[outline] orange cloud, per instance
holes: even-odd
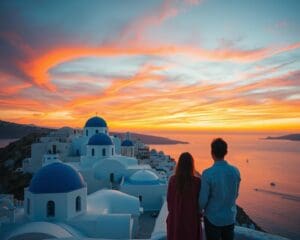
[[[0,73],[0,81],[1,85],[0,94],[5,95],[12,95],[17,94],[24,89],[28,88],[32,86],[33,85],[29,83],[19,82],[13,81],[12,77],[10,75],[2,73]]]
[[[59,64],[65,62],[84,57],[99,56],[122,56],[143,55],[162,56],[160,57],[169,56],[184,55],[199,59],[211,61],[225,61],[246,62],[257,61],[277,54],[295,49],[300,48],[300,42],[293,44],[277,48],[266,48],[251,50],[225,49],[207,50],[199,48],[195,48],[186,46],[170,46],[152,47],[148,46],[144,47],[138,46],[121,47],[105,46],[97,48],[79,47],[67,47],[54,49],[28,62],[21,64],[22,70],[28,74],[38,86],[47,88],[52,91],[57,90],[54,84],[50,82],[49,70]]]

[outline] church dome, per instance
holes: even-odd
[[[133,142],[130,140],[124,140],[121,145],[123,147],[130,147],[134,146]]]
[[[86,185],[81,174],[72,167],[68,165],[63,163],[56,162],[45,166],[40,169],[33,177],[30,183],[29,191],[33,193],[64,193],[72,191],[79,189],[84,188]]]
[[[107,124],[105,120],[103,118],[96,116],[93,117],[87,120],[87,123],[86,121],[85,127],[102,127],[107,128]]]
[[[147,185],[154,184],[158,184],[159,182],[159,178],[154,172],[147,170],[140,170],[136,172],[129,178],[130,183],[135,184],[149,184]]]
[[[88,144],[89,145],[113,145],[113,143],[110,137],[106,134],[102,133],[99,133],[94,135],[89,139]]]

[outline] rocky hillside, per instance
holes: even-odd
[[[42,132],[32,133],[22,138],[15,142],[11,143],[7,146],[3,148],[0,148],[0,193],[9,193],[14,194],[17,199],[23,199],[23,191],[24,187],[28,186],[29,182],[31,178],[31,174],[25,174],[17,172],[16,173],[16,169],[22,166],[22,160],[27,157],[30,157],[31,151],[31,144],[37,140],[40,137],[48,133],[47,132],[41,131]]]
[[[0,139],[9,139],[20,138],[28,135],[29,134],[34,133],[49,132],[50,129],[36,126],[32,125],[19,124],[0,120]]]
[[[262,228],[255,223],[240,206],[237,206],[237,220],[236,218],[237,225],[241,225],[240,226],[249,228],[260,231],[265,232]]]

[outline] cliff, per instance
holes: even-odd
[[[28,186],[32,176],[28,173],[24,174],[20,172],[16,172],[16,169],[22,166],[22,160],[25,158],[30,157],[31,151],[31,144],[36,141],[40,137],[48,134],[44,130],[40,132],[32,133],[14,142],[3,148],[0,148],[0,193],[5,193],[14,194],[17,199],[23,199],[23,191],[24,187]]]
[[[265,232],[262,228],[255,223],[240,206],[237,206],[237,217],[236,219],[237,225],[244,227],[249,228],[260,231]]]
[[[27,134],[35,133],[48,132],[52,129],[35,126],[33,125],[19,124],[11,122],[8,122],[0,120],[0,139],[10,139],[19,138],[29,135]]]

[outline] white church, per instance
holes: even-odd
[[[133,184],[137,189],[139,185],[149,185],[146,179],[158,178],[156,182],[152,182],[151,186],[161,190],[161,195],[165,194],[165,184],[166,180],[158,177],[160,175],[148,164],[139,164],[137,159],[134,157],[135,147],[128,134],[122,143],[118,137],[109,135],[108,127],[106,121],[100,117],[94,116],[85,123],[83,130],[75,130],[68,128],[63,128],[45,137],[40,138],[38,142],[32,144],[31,153],[31,158],[23,160],[23,171],[34,173],[43,166],[55,162],[63,162],[71,166],[81,174],[87,184],[87,193],[89,194],[104,188],[110,188],[127,191],[129,185]],[[143,192],[131,193],[143,200]],[[142,176],[139,183],[138,176]],[[137,179],[131,182],[131,178]],[[155,208],[159,209],[161,204]]]
[[[86,237],[93,238],[128,239],[132,238],[138,229],[138,218],[143,211],[140,202],[138,198],[115,190],[107,189],[102,189],[87,196],[87,186],[81,174],[75,169],[69,165],[59,162],[54,162],[43,167],[34,175],[28,188],[24,188],[24,203],[23,207],[15,208],[10,209],[9,222],[2,222],[0,227],[3,239],[17,240],[18,239],[43,239],[67,237]]]

